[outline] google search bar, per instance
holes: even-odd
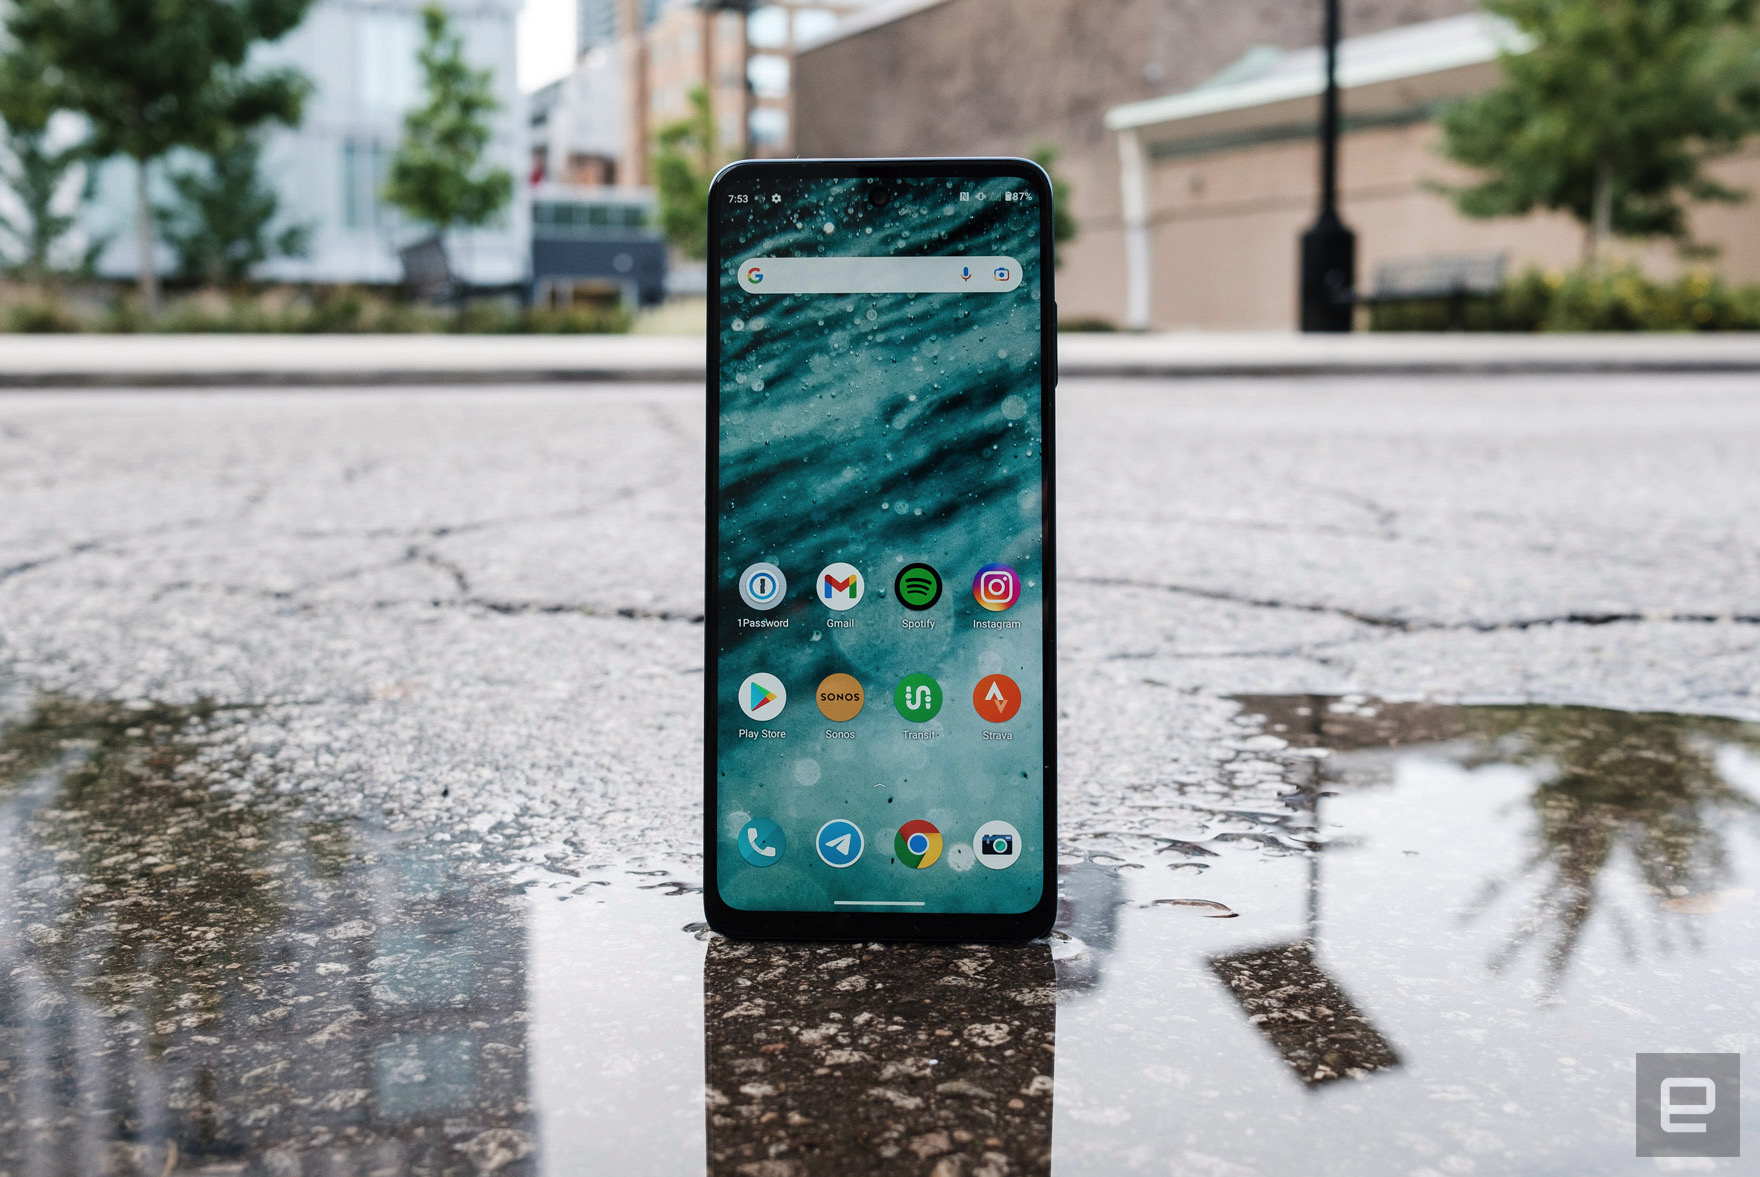
[[[1021,282],[1021,265],[1015,258],[1004,256],[955,256],[943,257],[847,256],[843,257],[748,258],[739,264],[738,278],[741,289],[750,294],[865,294],[930,292],[937,293],[1001,293],[1015,290]]]

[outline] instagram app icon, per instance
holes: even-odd
[[[1020,581],[1015,569],[1001,564],[993,564],[982,567],[973,579],[973,592],[977,603],[986,610],[999,612],[1008,609],[1017,602],[1020,592]]]

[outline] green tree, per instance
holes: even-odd
[[[708,91],[700,84],[688,93],[692,113],[659,129],[652,163],[661,230],[668,242],[684,257],[698,259],[707,257],[708,191],[718,166],[716,153],[717,131]]]
[[[279,213],[279,197],[260,177],[261,142],[251,136],[239,136],[207,158],[204,166],[176,171],[169,177],[179,203],[158,210],[160,230],[178,258],[180,274],[188,280],[218,285],[243,283],[257,265],[273,257],[306,257],[312,227],[292,224],[274,233],[271,228]]]
[[[301,23],[312,0],[11,0],[5,22],[11,40],[40,56],[51,106],[83,114],[91,129],[90,147],[96,157],[125,155],[135,162],[140,291],[148,311],[156,309],[155,222],[148,187],[149,165],[175,147],[212,150],[232,134],[273,121],[292,126],[298,121],[309,84],[293,70],[246,70],[246,59],[255,44],[277,39]]]
[[[0,215],[0,233],[11,239],[13,247],[4,262],[30,281],[41,281],[52,272],[54,247],[77,223],[77,217],[64,209],[63,201],[75,168],[88,160],[83,143],[57,149],[50,147],[46,130],[17,130],[9,124],[4,137],[4,151],[8,158],[0,162],[0,178],[18,199],[23,217]],[[87,263],[91,261],[96,250],[88,250]],[[89,192],[89,183],[82,189],[82,196]]]
[[[1689,246],[1685,201],[1738,202],[1747,194],[1714,181],[1703,169],[1706,162],[1732,150],[1760,127],[1760,0],[1483,0],[1486,10],[1511,22],[1525,44],[1502,54],[1502,85],[1453,105],[1442,114],[1443,154],[1484,173],[1476,184],[1441,186],[1465,215],[1484,218],[1520,215],[1537,208],[1568,212],[1585,226],[1585,259],[1597,261],[1610,234],[1636,238],[1668,237]]]
[[[1053,167],[1061,154],[1055,145],[1041,142],[1032,149],[1029,158],[1046,172],[1051,181],[1053,197],[1053,246],[1060,247],[1075,240],[1080,232],[1070,204],[1073,195],[1073,185]],[[1054,250],[1055,266],[1061,268],[1065,259],[1060,250]]]
[[[34,282],[42,279],[50,270],[52,252],[57,242],[76,225],[76,218],[65,210],[64,197],[75,168],[89,160],[84,142],[52,148],[47,128],[53,112],[52,97],[44,80],[42,59],[24,47],[12,46],[0,59],[0,120],[4,120],[4,160],[0,160],[0,178],[17,198],[23,218],[0,215],[0,232],[11,239],[13,246],[6,263]]]
[[[422,10],[426,38],[418,57],[424,75],[426,95],[424,104],[406,114],[404,138],[393,158],[384,199],[415,219],[430,224],[441,237],[454,226],[481,226],[495,217],[513,197],[513,177],[506,169],[483,166],[482,156],[492,134],[486,119],[501,107],[493,93],[493,71],[472,69],[464,60],[462,39],[452,32],[445,11],[432,4]]]

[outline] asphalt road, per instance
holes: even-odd
[[[518,817],[534,853],[649,855],[689,861],[697,813],[702,399],[692,387],[603,385],[579,388],[13,394],[0,402],[0,671],[20,685],[87,698],[263,704],[250,725],[257,774],[277,787],[424,821],[488,824]],[[1238,693],[1320,692],[1467,701],[1519,699],[1760,716],[1760,402],[1746,376],[1066,382],[1061,399],[1061,720],[1066,838],[1103,825],[1126,791],[1196,770]]]
[[[1717,721],[1364,705],[1350,698],[1580,704],[1760,719],[1760,399],[1749,375],[1066,381],[1060,395],[1061,932],[1022,951],[821,946],[797,951],[692,939],[698,908],[703,400],[699,388],[657,385],[0,394],[0,720],[20,722],[0,752],[0,999],[23,1012],[0,1036],[1,1167],[44,1168],[71,1147],[89,1171],[183,1172],[258,1152],[288,1173],[470,1164],[477,1173],[572,1172],[588,1152],[612,1172],[786,1175],[859,1171],[957,1173],[1631,1172],[1631,1052],[1760,1048],[1726,1013],[1752,1001],[1755,845],[1736,834],[1760,787],[1753,732]],[[1264,995],[1300,992],[1310,1004],[1278,1022]],[[1625,908],[1583,928],[1598,884]],[[1325,716],[1325,747],[1280,738]],[[190,728],[168,704],[218,708]],[[1558,787],[1546,755],[1582,769]]]

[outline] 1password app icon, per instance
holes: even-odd
[[[746,678],[739,689],[738,702],[745,715],[754,721],[767,722],[777,717],[782,711],[786,702],[786,688],[776,676],[766,673],[755,673]]]
[[[853,865],[861,856],[863,849],[863,836],[859,828],[851,822],[843,819],[833,819],[821,827],[815,840],[819,856],[829,866],[840,869]]]
[[[749,864],[758,867],[771,865],[778,861],[786,847],[786,840],[780,826],[771,820],[763,818],[754,818],[746,823],[741,829],[738,836],[738,848],[741,855]]]
[[[784,599],[787,589],[786,577],[778,567],[771,563],[761,562],[748,566],[741,574],[738,584],[739,594],[746,605],[757,610],[766,611],[776,606]]]

